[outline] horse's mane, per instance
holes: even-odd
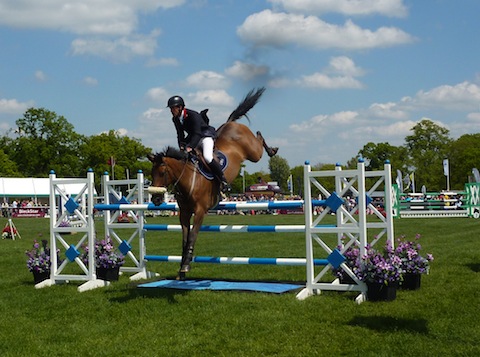
[[[158,153],[155,154],[155,161],[160,162],[162,161],[163,157],[167,157],[172,158],[179,160],[185,160],[185,153],[177,148],[170,146],[165,147],[162,152]]]
[[[244,116],[250,121],[246,113],[254,106],[255,106],[265,90],[265,87],[261,87],[256,90],[253,89],[249,92],[247,94],[243,100],[238,106],[230,115],[227,122],[235,121],[243,116]]]

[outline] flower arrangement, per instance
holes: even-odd
[[[381,251],[377,250],[367,244],[365,257],[360,256],[360,250],[358,244],[354,244],[347,248],[343,254],[346,259],[345,263],[354,273],[360,280],[371,283],[375,282],[387,285],[399,282],[404,279],[405,274],[423,274],[428,272],[430,265],[434,258],[432,254],[428,254],[424,257],[420,255],[421,246],[418,242],[421,236],[417,233],[415,242],[405,240],[405,235],[398,239],[397,248],[394,250],[388,242]],[[335,276],[342,280],[349,279],[343,268],[333,269]],[[341,244],[338,249],[342,248]]]
[[[18,234],[18,233],[15,227],[8,225],[7,225],[3,228],[2,233],[2,239],[14,239],[15,235]]]
[[[360,249],[356,243],[350,246],[345,250],[343,254],[346,258],[345,263],[354,273],[358,270],[359,263]],[[335,268],[337,269],[333,269],[333,272],[336,277],[340,279],[341,282],[346,282],[351,280],[350,278],[344,270],[340,268]],[[341,250],[343,248],[343,244],[337,247],[338,250]]]
[[[30,272],[44,273],[50,271],[51,261],[50,250],[47,245],[47,240],[41,240],[42,245],[35,239],[32,249],[25,252],[28,258],[27,261],[27,267]]]
[[[63,220],[59,223],[58,227],[71,227],[71,223],[67,220]]]
[[[107,238],[95,242],[95,264],[96,268],[116,268],[121,266],[125,263],[125,259],[124,255],[119,252],[117,252],[114,246],[110,237],[105,237]],[[88,246],[84,246],[84,252],[82,256],[82,259],[85,264],[88,264]]]
[[[420,255],[421,245],[417,242],[421,238],[421,234],[417,234],[415,238],[415,242],[406,240],[405,236],[401,236],[398,240],[397,247],[395,250],[395,255],[401,259],[401,268],[403,273],[412,274],[424,274],[429,272],[430,262],[434,260],[433,254],[428,254],[424,257]]]
[[[361,257],[355,272],[359,279],[367,283],[377,283],[385,285],[393,285],[399,283],[402,277],[401,259],[396,255],[394,250],[388,241],[382,251],[380,251],[373,248],[367,244],[365,256]]]

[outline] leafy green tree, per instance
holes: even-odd
[[[294,195],[298,195],[303,197],[304,189],[304,166],[296,166],[290,170],[291,176],[292,174],[293,188],[293,193]]]
[[[88,137],[85,143],[82,147],[82,154],[84,166],[88,168],[92,168],[96,174],[96,184],[98,185],[100,181],[100,175],[108,171],[112,179],[118,179],[134,178],[139,170],[143,171],[146,178],[149,178],[151,174],[151,163],[145,158],[153,149],[143,146],[139,140],[125,136],[121,136],[118,132],[111,130],[107,133],[104,133]]]
[[[9,146],[4,148],[5,152],[12,160],[16,162],[18,169],[24,176],[31,177],[44,177],[48,175],[51,169],[55,170],[58,176],[78,176],[81,172],[81,158],[78,150],[84,141],[84,137],[76,133],[73,126],[62,116],[58,116],[55,112],[42,108],[30,108],[25,112],[24,116],[16,121],[17,128],[15,131],[16,138],[11,141]]]
[[[4,149],[0,149],[0,176],[3,177],[20,177],[22,176],[18,170],[16,163],[9,158],[7,154],[2,150]]]
[[[464,188],[464,185],[472,175],[472,169],[476,168],[480,170],[480,133],[475,134],[466,134],[453,141],[449,147],[447,157],[449,158],[450,174],[450,187],[453,189],[460,190]]]
[[[423,119],[412,128],[413,134],[406,137],[406,146],[408,150],[412,165],[415,169],[415,182],[417,187],[424,185],[428,191],[438,191],[445,188],[445,177],[443,173],[443,159],[448,155],[448,148],[452,141],[449,135],[449,130],[439,125],[428,119]]]
[[[334,177],[327,177],[323,178],[320,178],[319,181],[322,185],[327,191],[332,192],[336,191],[335,186],[335,181]],[[331,171],[335,170],[336,166],[336,164],[317,164],[312,166],[312,171]],[[312,197],[314,198],[321,196],[322,199],[325,199],[324,193],[321,192],[316,186],[312,186]]]
[[[367,170],[383,170],[386,160],[389,160],[392,168],[392,173],[398,169],[403,172],[408,170],[408,157],[407,148],[394,146],[386,142],[376,144],[372,142],[368,142],[359,152],[358,155],[368,161]]]
[[[279,185],[283,192],[288,192],[287,187],[287,181],[290,175],[290,169],[288,163],[286,159],[278,155],[269,158],[269,168],[271,177],[273,181],[277,181]]]

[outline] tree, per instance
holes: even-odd
[[[37,109],[31,108],[25,112],[24,116],[16,121],[17,128],[15,131],[17,138],[11,140],[10,145],[5,147],[6,153],[12,160],[16,162],[18,169],[24,176],[37,177],[46,177],[52,168],[56,172],[58,176],[78,176],[83,173],[81,167],[81,160],[79,149],[84,141],[84,137],[76,133],[73,126],[63,116],[59,116],[54,112],[41,108]]]
[[[269,159],[269,165],[270,175],[273,181],[277,181],[278,185],[279,185],[283,192],[287,192],[287,181],[290,175],[290,169],[287,160],[279,155],[275,155]]]
[[[449,130],[439,125],[428,119],[423,119],[412,128],[413,134],[406,137],[406,146],[408,150],[412,165],[415,169],[415,179],[417,188],[424,184],[428,191],[438,191],[445,188],[445,177],[443,173],[443,167],[442,163],[448,152],[448,148],[452,141],[449,136]]]
[[[22,176],[18,170],[16,163],[9,158],[1,148],[0,151],[0,176],[3,177],[20,177]]]
[[[88,137],[81,150],[83,158],[84,166],[91,168],[97,173],[109,172],[111,176],[117,179],[126,179],[128,175],[133,178],[140,169],[145,173],[145,178],[149,177],[151,170],[151,163],[146,158],[147,154],[152,152],[151,148],[143,146],[139,140],[125,136],[121,136],[118,132],[111,130],[107,133],[103,133],[98,135]],[[96,183],[98,186],[99,180],[99,175],[96,175]]]
[[[295,194],[303,197],[304,191],[304,180],[303,182],[304,176],[304,166],[296,166],[290,170],[291,176],[292,174],[293,188],[293,193],[295,196]]]
[[[389,159],[392,169],[392,173],[398,169],[403,172],[408,170],[408,161],[407,163],[408,156],[406,147],[399,147],[393,146],[386,142],[376,144],[372,142],[368,142],[359,152],[358,155],[368,161],[368,165],[367,170],[383,170],[385,162]]]
[[[262,177],[262,179],[269,181],[270,177],[266,174],[262,172],[257,172],[250,174],[245,170],[244,172],[245,176],[245,190],[250,186],[254,184],[258,183],[258,177]],[[242,170],[240,170],[239,174],[231,184],[232,188],[232,193],[244,193],[244,185],[243,187],[244,182],[243,181],[244,179],[242,175]]]
[[[472,169],[475,168],[480,169],[480,133],[475,134],[466,134],[453,141],[449,147],[447,157],[449,158],[450,172],[450,184],[452,189],[460,190],[464,188],[464,184],[468,181],[469,176],[472,176]]]

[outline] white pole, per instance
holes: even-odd
[[[447,191],[450,191],[450,187],[449,172],[449,161],[448,159],[444,159],[443,161],[444,175],[446,176],[447,184]]]

